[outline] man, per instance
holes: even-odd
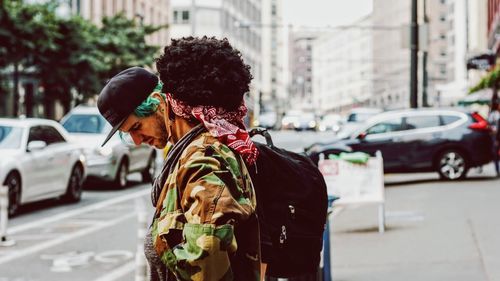
[[[157,61],[157,68],[164,86],[159,88],[156,76],[142,68],[130,68],[114,76],[103,89],[98,98],[98,109],[113,127],[106,141],[117,131],[133,140],[136,145],[144,143],[163,149],[169,141],[173,144],[161,173],[153,185],[152,200],[157,211],[145,242],[145,252],[151,268],[151,280],[260,280],[260,257],[259,232],[255,210],[256,198],[246,165],[254,165],[258,153],[256,147],[250,139],[242,123],[247,111],[242,97],[248,91],[251,78],[249,67],[243,63],[240,52],[233,49],[227,40],[188,37],[172,41]]]

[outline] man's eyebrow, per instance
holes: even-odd
[[[141,124],[138,120],[137,122],[132,125],[129,129],[128,131],[131,131],[136,130],[140,128]]]
[[[135,125],[141,124],[138,121],[134,123],[128,128],[127,129],[123,128],[120,129],[121,131],[126,133],[130,132],[130,131],[138,128],[139,127]]]

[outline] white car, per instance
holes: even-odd
[[[323,132],[326,131],[333,131],[335,134],[339,131],[342,124],[342,118],[340,115],[336,114],[327,114],[321,118],[321,120],[319,123],[318,130]]]
[[[9,200],[8,215],[14,215],[22,204],[52,198],[61,198],[68,202],[76,202],[81,199],[82,189],[82,183],[86,176],[85,159],[83,151],[79,145],[70,141],[66,132],[60,124],[51,120],[30,118],[24,119],[12,119],[0,118],[0,184],[8,187]]]
[[[151,182],[155,175],[156,169],[156,159],[157,151],[152,147],[144,144],[140,145],[127,144],[121,140],[118,133],[103,147],[101,146],[111,128],[109,124],[99,112],[97,107],[80,105],[71,110],[61,121],[62,126],[66,129],[73,139],[85,147],[85,155],[87,160],[88,178],[93,178],[113,181],[113,185],[118,188],[124,188],[127,184],[127,175],[134,172],[141,172],[143,182]]]
[[[268,112],[264,112],[260,114],[258,120],[254,120],[253,126],[258,127],[260,127],[268,129],[274,129],[276,126],[277,120],[277,116],[276,112],[270,111]]]

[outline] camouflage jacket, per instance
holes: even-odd
[[[152,242],[157,253],[170,272],[179,280],[260,280],[260,255],[259,232],[255,210],[256,202],[255,195],[249,174],[241,158],[218,140],[205,132],[195,138],[182,153],[180,158],[172,173],[167,178],[158,201],[156,214],[151,228]]]

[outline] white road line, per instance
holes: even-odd
[[[38,220],[20,225],[8,228],[8,234],[14,234],[26,230],[37,227],[46,225],[53,222],[92,211],[96,210],[101,209],[108,206],[149,194],[151,190],[147,189],[136,192],[128,194],[97,203],[83,207],[74,210],[66,211],[58,215],[51,216],[44,219]]]
[[[134,272],[135,266],[135,261],[132,261],[120,267],[99,278],[94,280],[95,281],[112,281],[120,279],[124,276],[133,272]]]
[[[20,249],[12,254],[0,257],[0,265],[22,257],[28,256],[40,251],[71,240],[77,238],[81,237],[100,230],[104,228],[110,227],[120,223],[126,220],[133,218],[135,219],[136,215],[135,213],[131,213],[113,220],[101,223],[97,225],[63,236],[57,239],[52,240],[42,243],[36,245],[25,249]]]

